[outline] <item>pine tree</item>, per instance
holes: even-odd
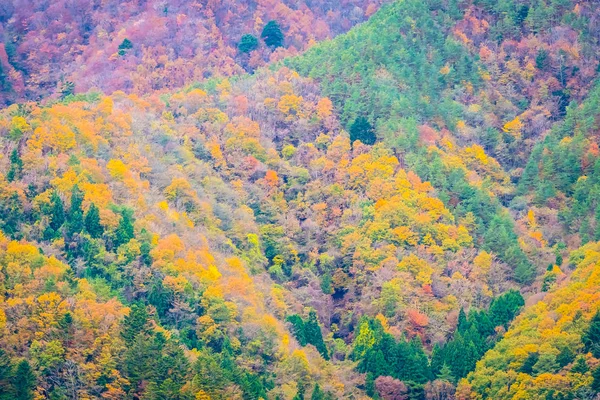
[[[584,334],[582,338],[586,351],[590,351],[595,358],[600,358],[600,310],[598,310],[591,320],[588,328]]]
[[[129,241],[135,237],[134,232],[132,210],[124,209],[121,213],[121,218],[119,224],[115,234],[115,246],[118,247],[129,242]]]
[[[85,213],[84,223],[85,229],[88,234],[93,238],[99,238],[104,234],[104,229],[100,222],[100,218],[99,211],[98,207],[92,202],[86,214]]]
[[[449,368],[447,364],[444,364],[441,369],[439,374],[437,375],[437,379],[439,380],[446,381],[451,383],[455,383],[455,379],[450,368]]]
[[[0,349],[0,399],[8,399],[12,388],[11,380],[12,374],[12,366],[10,357],[6,353],[3,349]]]
[[[353,144],[357,140],[361,141],[364,144],[369,145],[373,145],[376,141],[376,137],[375,132],[372,126],[369,122],[365,117],[358,117],[350,127],[350,139]]]
[[[304,321],[298,314],[292,314],[285,319],[292,324],[292,332],[298,341],[301,346],[306,346],[308,342],[307,341],[305,333]]]
[[[314,345],[322,356],[327,360],[329,359],[327,348],[323,340],[321,329],[317,317],[315,310],[310,310],[308,319],[304,325],[304,329],[306,340],[309,343]]]
[[[257,49],[259,45],[258,39],[253,35],[251,34],[246,34],[242,36],[240,41],[238,45],[238,48],[241,53],[249,53]]]
[[[571,368],[571,372],[575,373],[584,374],[589,371],[589,368],[587,364],[586,360],[584,356],[581,356],[577,358],[577,359],[574,366]]]
[[[12,385],[14,389],[14,400],[31,400],[35,397],[33,391],[36,385],[36,378],[30,365],[27,360],[23,360],[18,364],[12,379]]]
[[[72,190],[71,197],[71,204],[68,217],[68,230],[71,235],[81,232],[84,226],[84,221],[82,208],[83,198],[84,200],[83,192],[79,189],[78,185],[74,185]]]
[[[261,37],[265,42],[266,45],[272,48],[282,47],[284,40],[284,36],[279,25],[276,21],[272,20],[267,23],[264,28],[262,32]]]
[[[528,374],[532,374],[534,365],[536,364],[539,358],[539,354],[536,352],[532,352],[530,353],[529,353],[522,366],[520,367],[519,372],[522,372]]]
[[[465,332],[468,328],[467,316],[463,308],[461,307],[458,318],[457,328],[457,332],[461,333]]]
[[[600,393],[600,367],[595,368],[592,373],[593,381],[591,387],[592,390],[597,393]]]
[[[147,325],[149,316],[145,306],[137,303],[132,305],[129,313],[123,320],[123,326],[121,334],[126,343],[131,343],[139,333],[147,333],[148,329]]]
[[[311,397],[311,400],[324,400],[325,398],[325,396],[320,387],[318,383],[315,384]]]
[[[54,191],[51,196],[50,225],[51,229],[55,232],[58,232],[60,228],[61,228],[65,221],[65,217],[64,206],[62,200],[58,195],[56,191]]]
[[[305,384],[302,382],[298,382],[297,387],[297,392],[293,399],[294,400],[304,400],[305,398]]]
[[[545,353],[540,355],[537,362],[532,368],[532,372],[538,375],[544,373],[555,373],[559,369],[559,365],[554,354],[550,353]]]
[[[376,398],[377,390],[376,392],[375,382],[375,378],[373,374],[369,372],[369,373],[366,374],[365,385],[365,391],[367,395],[373,398]]]
[[[7,174],[6,178],[8,182],[12,182],[19,176],[22,171],[23,163],[20,157],[17,149],[14,149],[11,154],[10,159],[10,168]]]
[[[127,52],[129,50],[133,48],[133,43],[127,38],[125,38],[121,43],[118,48],[118,53],[120,56],[124,56]]]

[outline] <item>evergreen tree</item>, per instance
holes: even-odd
[[[262,32],[261,37],[265,42],[266,45],[272,48],[282,47],[284,40],[284,36],[279,25],[276,20],[271,20],[264,27]]]
[[[591,389],[596,393],[600,393],[600,367],[598,367],[593,370],[592,374],[593,380],[591,385]]]
[[[79,188],[78,185],[74,185],[72,190],[71,197],[71,204],[68,217],[68,230],[70,235],[81,232],[84,226],[84,221],[82,208],[83,198],[84,198],[83,193]]]
[[[54,191],[51,196],[51,205],[50,226],[55,232],[59,230],[65,222],[65,215],[63,201],[58,195],[56,191]]]
[[[463,308],[461,307],[458,318],[457,327],[457,332],[462,333],[466,331],[468,327],[467,317],[465,312]]]
[[[317,317],[315,310],[310,310],[308,320],[305,322],[304,327],[305,337],[307,342],[314,345],[322,356],[327,360],[329,359],[327,348],[323,340],[321,329]]]
[[[125,209],[121,211],[121,217],[118,228],[115,233],[115,246],[118,247],[129,242],[130,240],[134,238],[133,216],[133,212],[129,209]]]
[[[490,319],[491,319],[495,326],[503,326],[507,328],[509,323],[518,313],[522,306],[524,306],[524,300],[521,294],[515,290],[511,290],[493,300],[489,308]]]
[[[123,327],[121,331],[121,335],[126,343],[131,343],[139,333],[147,333],[148,329],[147,325],[149,316],[145,306],[140,303],[136,303],[131,306],[129,314],[123,319]]]
[[[378,398],[377,393],[375,385],[375,379],[374,374],[370,372],[366,374],[365,383],[365,391],[368,396],[374,398]]]
[[[375,132],[372,126],[366,118],[361,116],[356,119],[350,128],[350,139],[353,144],[357,140],[361,141],[364,144],[369,145],[373,145],[376,141],[376,137]]]
[[[293,399],[294,400],[304,400],[305,398],[305,384],[302,382],[298,382],[297,387],[297,392]]]
[[[311,397],[311,400],[324,400],[325,398],[325,396],[320,387],[318,383],[315,384]]]
[[[591,352],[595,358],[600,358],[600,310],[598,310],[591,320],[588,328],[584,334],[582,338],[583,343],[586,351]]]
[[[241,53],[249,53],[257,49],[259,45],[258,39],[253,35],[251,34],[246,34],[241,37],[240,43],[239,41],[238,46],[238,48]]]
[[[573,350],[568,346],[565,346],[561,348],[560,353],[556,356],[556,360],[558,363],[560,368],[561,368],[569,364],[574,361],[576,355],[575,354]]]
[[[30,365],[27,360],[22,360],[17,366],[12,378],[12,385],[14,389],[13,398],[15,400],[31,400],[35,397],[33,391],[36,385],[36,378]]]
[[[539,356],[538,360],[531,370],[537,375],[544,373],[555,373],[559,369],[559,365],[554,354],[550,353],[544,353]]]
[[[294,314],[287,317],[286,320],[292,324],[292,332],[298,341],[301,346],[305,346],[308,343],[306,337],[305,332],[304,321],[298,314]]]
[[[584,356],[579,356],[575,362],[575,365],[571,368],[571,372],[576,373],[584,374],[589,371],[589,368],[587,364],[586,360]]]
[[[14,149],[11,154],[10,159],[10,168],[7,174],[6,178],[8,182],[12,182],[19,176],[22,171],[23,163],[20,157],[17,149]]]
[[[519,372],[522,372],[528,374],[532,374],[534,365],[536,364],[539,358],[539,354],[536,352],[532,352],[530,353],[529,353],[522,366],[520,367]]]
[[[451,383],[455,383],[455,379],[450,368],[449,368],[447,364],[444,364],[441,369],[440,373],[436,376],[438,380],[446,381]]]
[[[118,48],[118,53],[121,57],[122,56],[126,55],[127,51],[133,48],[133,43],[127,38],[125,38],[121,43]]]
[[[6,353],[3,349],[0,349],[0,400],[6,400],[10,398],[12,386],[11,377],[12,379],[12,366],[10,357]]]
[[[92,202],[86,214],[85,213],[84,223],[85,229],[88,234],[93,238],[99,238],[104,234],[104,229],[100,222],[100,218],[99,211],[98,207]]]

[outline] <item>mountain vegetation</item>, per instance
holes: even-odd
[[[600,86],[600,14],[593,0],[490,0],[301,1],[109,2],[10,2],[0,5],[0,260],[0,399],[290,399],[591,399],[600,396],[600,313],[598,276],[600,253],[600,150],[598,146]]]

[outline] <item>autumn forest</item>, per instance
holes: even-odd
[[[135,400],[504,400],[599,400],[600,392],[600,4],[595,0],[4,0],[0,2],[0,400],[124,399]]]

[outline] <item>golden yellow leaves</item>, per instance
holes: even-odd
[[[431,278],[434,271],[432,267],[424,260],[420,258],[413,254],[410,254],[402,259],[398,266],[399,269],[409,271],[414,276],[417,281],[423,285],[431,284],[432,280]]]
[[[127,167],[121,160],[115,159],[110,159],[106,166],[111,176],[120,180],[124,179],[125,175],[128,171]]]
[[[484,165],[486,165],[490,162],[484,150],[481,146],[474,144],[474,145],[465,149],[465,153],[469,156],[473,157],[474,159]]]
[[[516,118],[506,123],[503,127],[503,131],[511,135],[516,139],[520,139],[521,138],[521,134],[523,127],[523,125],[518,116]]]
[[[302,104],[303,100],[302,96],[298,96],[291,94],[286,94],[281,97],[277,105],[278,110],[283,114],[287,116],[287,119],[293,119],[297,117],[302,117]]]

